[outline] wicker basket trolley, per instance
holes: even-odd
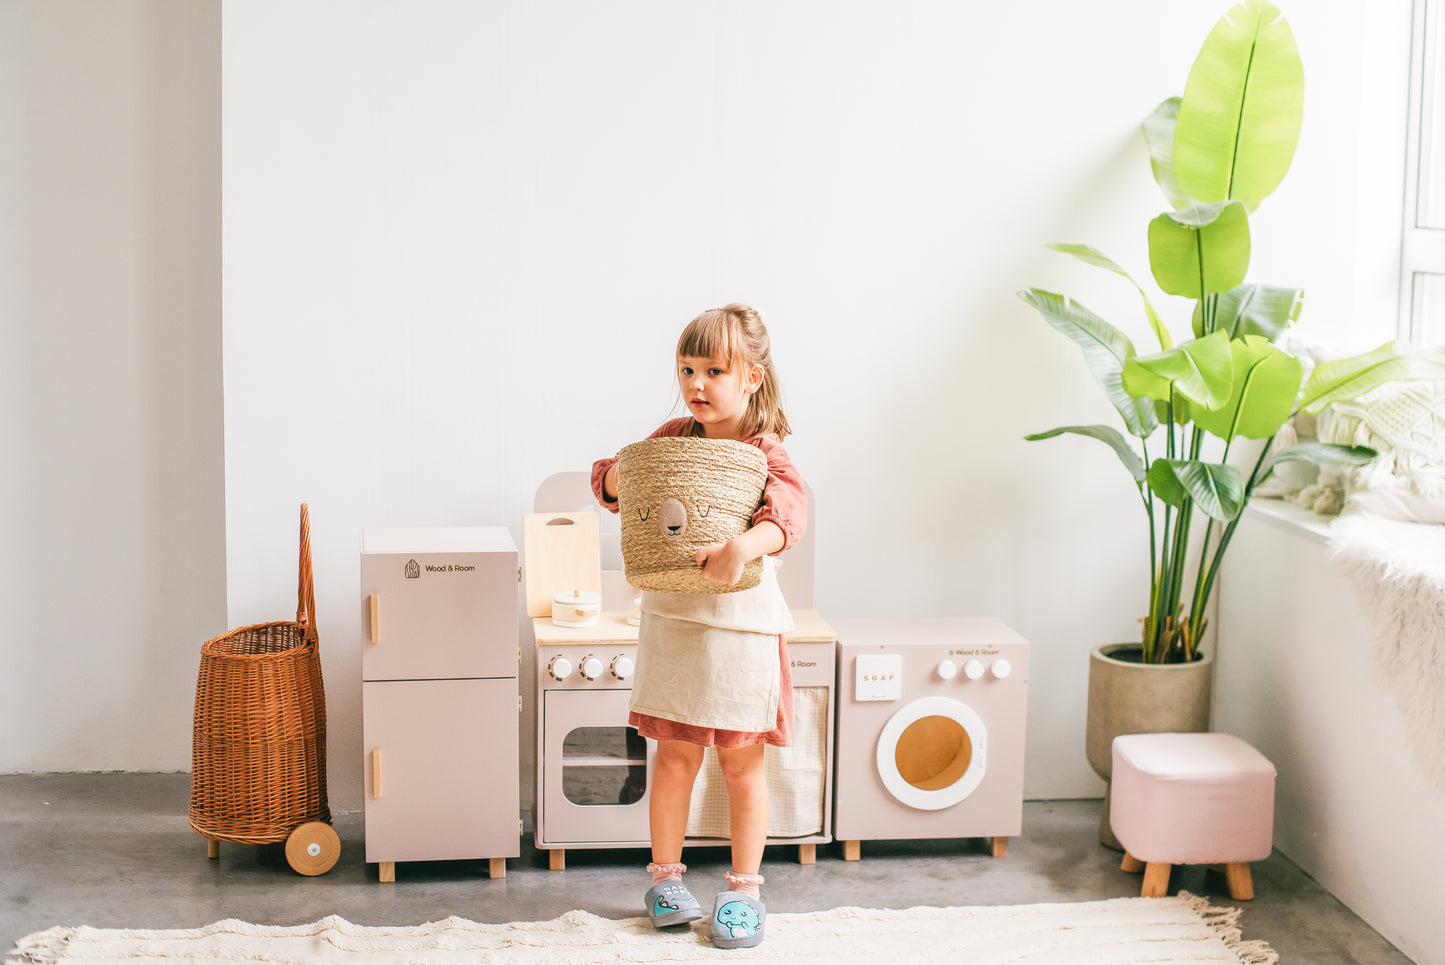
[[[308,506],[301,504],[298,603],[296,620],[244,626],[209,640],[202,645],[195,706],[189,825],[208,842],[208,857],[218,858],[220,841],[248,844],[286,843],[286,858],[293,869],[304,875],[321,875],[335,865],[340,848],[327,801],[325,757],[326,714],[316,626]]]

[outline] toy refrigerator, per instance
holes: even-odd
[[[519,717],[517,625],[518,571],[517,550],[505,527],[365,529],[361,557],[363,734],[366,861],[378,863],[380,881],[393,881],[396,861],[489,858],[491,878],[505,876],[505,858],[519,856]]]

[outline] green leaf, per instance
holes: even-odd
[[[1063,427],[1045,432],[1032,434],[1025,437],[1026,441],[1036,441],[1055,437],[1062,434],[1069,433],[1090,437],[1104,442],[1112,448],[1136,482],[1142,484],[1145,479],[1145,468],[1142,460],[1118,430],[1108,426],[1093,425]]]
[[[1228,522],[1239,516],[1244,504],[1244,481],[1240,472],[1233,466],[1190,460],[1156,459],[1148,470],[1147,479],[1150,489],[1165,502],[1174,507],[1182,506],[1185,496],[1192,498],[1194,504],[1209,516],[1222,522]]]
[[[1242,203],[1232,201],[1198,205],[1158,216],[1149,224],[1148,237],[1151,268],[1156,281],[1165,292],[1192,298],[1232,289],[1243,281],[1250,259],[1250,240],[1248,216]]]
[[[1259,335],[1273,341],[1289,326],[1297,321],[1302,307],[1303,290],[1247,283],[1217,296],[1214,323],[1216,329],[1223,331],[1232,339],[1250,335]],[[1202,334],[1203,301],[1195,305],[1194,329],[1197,334]]]
[[[1363,465],[1374,459],[1378,454],[1373,448],[1362,446],[1349,446],[1315,442],[1308,442],[1299,444],[1273,455],[1260,472],[1256,485],[1265,480],[1279,463],[1289,461],[1305,461],[1320,464],[1355,465]]]
[[[1306,381],[1298,404],[1301,411],[1314,414],[1332,403],[1354,399],[1388,382],[1399,380],[1432,379],[1445,379],[1445,353],[1391,341],[1370,352],[1316,366]]]
[[[1173,344],[1168,332],[1141,286],[1123,269],[1116,263],[1091,246],[1067,244],[1051,244],[1046,247],[1071,255],[1088,264],[1114,272],[1129,281],[1140,294],[1148,320],[1162,348],[1168,348]]]
[[[1035,308],[1050,325],[1073,340],[1083,351],[1086,364],[1110,401],[1119,412],[1131,434],[1141,437],[1150,435],[1157,426],[1152,404],[1142,404],[1125,392],[1121,383],[1122,373],[1125,362],[1136,354],[1131,342],[1122,332],[1080,304],[1057,294],[1033,288],[1018,293],[1021,299]]]
[[[1303,377],[1303,365],[1298,359],[1273,345],[1262,336],[1250,335],[1230,342],[1234,378],[1230,397],[1223,406],[1207,410],[1195,409],[1194,423],[1226,442],[1240,436],[1256,439],[1270,439],[1291,416]]]
[[[1170,459],[1156,459],[1147,472],[1147,482],[1150,489],[1157,497],[1167,504],[1176,508],[1180,507],[1188,494],[1182,483],[1171,467]]]
[[[1264,0],[1249,0],[1234,7],[1220,19],[1207,38],[1189,74],[1176,123],[1173,157],[1175,173],[1182,191],[1203,201],[1241,200],[1252,208],[1278,185],[1290,166],[1301,129],[1304,86],[1303,70],[1293,33],[1278,9]]]
[[[1189,401],[1182,396],[1176,396],[1173,402],[1173,420],[1176,425],[1186,425],[1192,422],[1193,407]],[[1169,405],[1162,400],[1155,400],[1155,414],[1161,424],[1167,423]]]
[[[1212,409],[1223,405],[1230,397],[1233,379],[1232,355],[1229,340],[1221,333],[1217,332],[1160,353],[1132,358],[1124,364],[1123,387],[1131,396],[1169,401],[1172,390],[1203,408]]]
[[[1151,169],[1157,184],[1171,205],[1177,210],[1197,203],[1179,185],[1174,169],[1173,152],[1176,121],[1181,101],[1180,97],[1172,97],[1162,102],[1142,123],[1141,127],[1150,153]]]

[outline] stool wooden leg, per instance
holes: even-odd
[[[1225,870],[1227,886],[1231,898],[1237,900],[1252,900],[1254,896],[1250,864],[1246,862],[1228,863]]]
[[[1126,851],[1121,863],[1121,870],[1129,874],[1142,873],[1145,869],[1145,863],[1136,858]]]
[[[549,869],[553,871],[565,870],[565,849],[553,849],[548,852],[549,856]]]
[[[1167,895],[1172,864],[1151,862],[1146,864],[1141,893],[1141,897],[1162,897]]]
[[[799,844],[799,863],[803,865],[814,865],[816,862],[816,843]]]
[[[843,842],[844,850],[844,861],[855,861],[860,860],[861,854],[861,840],[846,840]]]
[[[992,839],[992,856],[996,858],[1006,857],[1008,852],[1009,837],[1003,836],[994,836]]]
[[[378,862],[379,883],[395,883],[395,862]]]
[[[219,840],[207,839],[207,857],[210,859],[217,859],[219,856]]]

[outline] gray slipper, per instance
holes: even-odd
[[[726,949],[753,947],[761,943],[764,937],[766,914],[764,903],[738,891],[725,891],[716,896],[712,915],[711,928],[714,946]]]
[[[668,881],[654,885],[646,892],[644,901],[649,919],[652,925],[659,928],[690,922],[701,918],[703,913],[699,902],[680,881]]]

